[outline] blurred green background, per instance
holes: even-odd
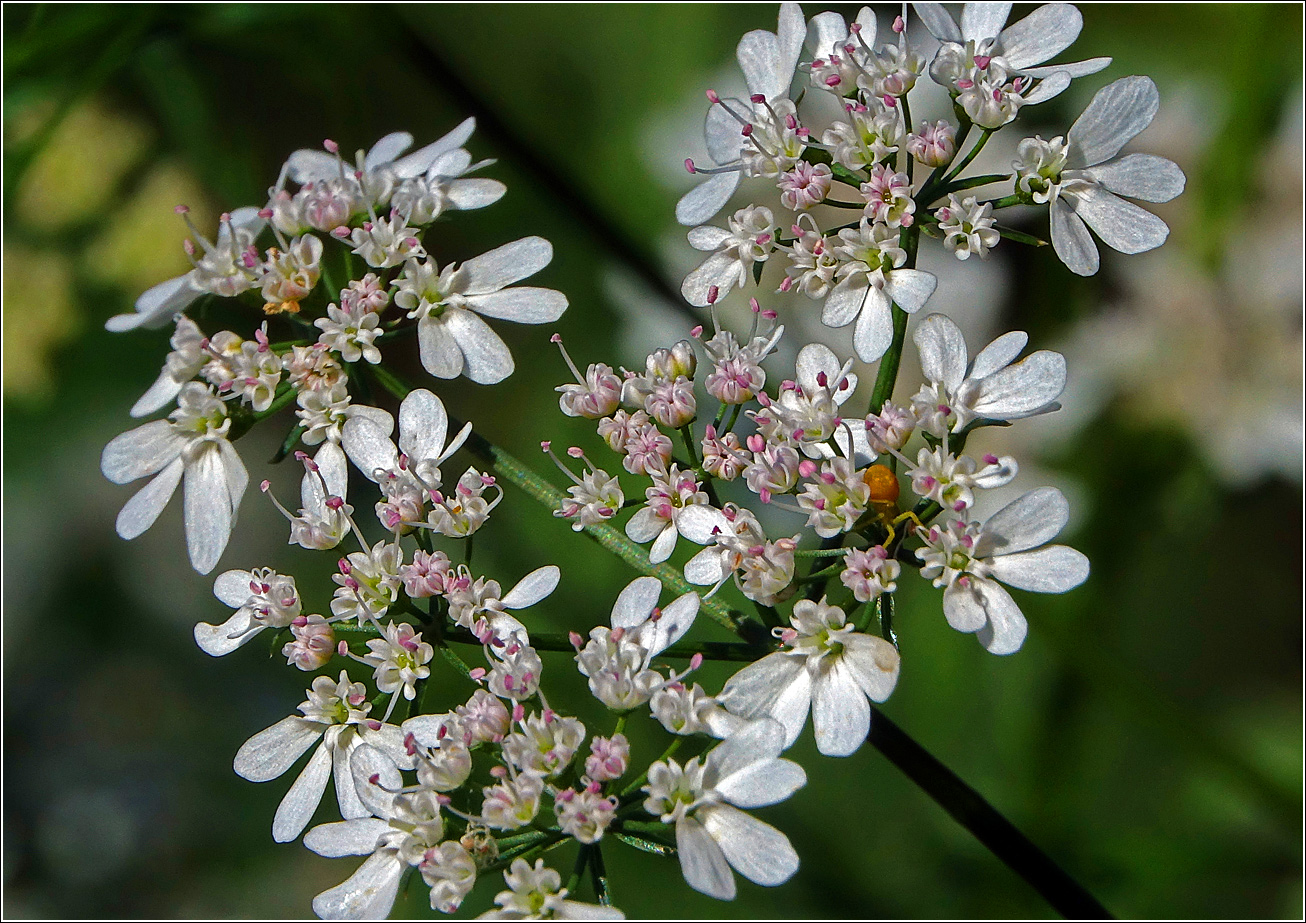
[[[557,256],[539,282],[566,291],[573,305],[558,326],[580,361],[639,363],[643,352],[682,337],[690,322],[667,303],[694,258],[671,212],[690,181],[678,164],[701,149],[702,90],[730,84],[735,43],[748,28],[775,27],[774,6],[67,6],[4,6],[4,911],[7,916],[306,916],[312,895],[346,878],[356,860],[326,860],[269,838],[271,817],[290,780],[255,786],[233,775],[230,758],[245,738],[294,710],[307,680],[256,643],[219,662],[204,657],[190,640],[193,622],[227,617],[184,554],[178,501],[141,540],[122,542],[112,522],[131,491],[104,481],[97,460],[166,355],[167,331],[109,335],[102,325],[151,284],[186,270],[174,205],[186,201],[208,224],[220,210],[259,203],[287,153],[332,137],[350,151],[398,128],[430,141],[479,107],[482,125],[469,146],[510,189],[498,206],[456,216],[427,239],[442,264],[531,233],[551,239]],[[1066,351],[1072,375],[1062,415],[999,435],[1022,460],[1021,489],[1053,482],[1076,504],[1071,542],[1093,560],[1091,581],[1067,597],[1020,596],[1032,630],[1018,656],[996,659],[943,623],[937,591],[903,580],[903,679],[885,710],[1121,916],[1302,916],[1301,13],[1299,6],[1091,5],[1074,56],[1114,55],[1115,64],[1031,113],[1025,133],[1061,134],[1097,88],[1124,74],[1152,74],[1162,92],[1162,113],[1138,147],[1175,159],[1190,177],[1184,197],[1158,209],[1174,231],[1161,252],[1126,259],[1107,252],[1098,277],[1075,279],[1046,252],[1005,245],[971,278],[931,256],[952,300],[930,305],[957,315],[974,348],[1004,329],[1028,329],[1036,346]],[[741,882],[740,899],[723,905],[687,890],[675,866],[617,847],[606,851],[617,904],[633,916],[1049,916],[1048,906],[868,746],[846,761],[818,757],[807,734],[794,751],[812,781],[787,803],[758,813],[790,835],[805,863],[793,882],[772,891]],[[534,566],[562,563],[564,580],[531,624],[583,630],[600,622],[632,573],[513,490],[476,544],[476,569],[509,584]],[[567,377],[543,327],[506,330],[519,370],[503,387],[440,384],[439,394],[483,434],[530,460],[544,437],[596,450],[592,430],[558,414],[552,387]],[[328,562],[286,549],[280,517],[252,490],[221,568],[267,564],[292,572],[325,603]],[[551,656],[559,707],[593,715],[565,656]],[[239,446],[257,484],[280,435],[266,430]],[[481,882],[463,912],[485,909],[501,882]],[[430,913],[415,888],[396,913]],[[782,321],[803,328],[798,301],[781,307]],[[294,474],[275,471],[281,496],[293,496]],[[715,691],[727,673],[705,669],[702,684]],[[905,365],[899,398],[915,388]]]

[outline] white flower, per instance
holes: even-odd
[[[494,163],[492,159],[472,163],[471,155],[464,149],[459,148],[441,153],[422,176],[402,181],[392,197],[391,204],[408,221],[416,225],[426,224],[438,217],[447,209],[466,210],[482,208],[497,202],[506,192],[506,186],[498,180],[477,177],[467,178],[467,174]]]
[[[719,168],[693,171],[709,174],[706,179],[680,199],[676,207],[676,220],[683,226],[699,225],[716,215],[737,189],[742,175],[754,175],[752,157],[761,148],[795,159],[802,151],[796,131],[796,121],[791,128],[785,118],[775,119],[770,113],[780,114],[777,102],[789,104],[787,98],[807,31],[801,10],[796,3],[783,3],[780,9],[777,33],[755,30],[744,35],[737,47],[737,58],[744,74],[750,95],[750,101],[722,100],[713,93],[708,95],[713,103],[707,114],[704,132],[709,155]],[[753,124],[758,136],[756,148],[747,138],[741,139],[741,124]],[[772,160],[768,168],[778,173],[790,168]],[[752,97],[762,97],[763,103],[752,103]]]
[[[418,867],[424,881],[430,888],[430,907],[444,913],[453,913],[457,911],[462,901],[474,886],[477,875],[476,862],[464,846],[455,841],[447,841],[427,850],[422,861]]]
[[[249,641],[264,628],[280,629],[289,626],[301,613],[301,602],[293,577],[278,574],[270,568],[257,568],[253,571],[230,570],[220,575],[214,582],[214,594],[221,602],[236,609],[232,616],[219,626],[201,622],[194,627],[194,635],[197,645],[210,656],[222,656],[235,650]]]
[[[379,625],[378,621],[399,598],[402,580],[398,571],[403,559],[403,551],[397,542],[378,541],[370,550],[352,553],[338,563],[341,571],[331,576],[337,586],[331,604],[332,615],[339,619],[354,618],[360,627],[370,621]]]
[[[840,574],[841,582],[854,592],[854,598],[860,602],[869,602],[884,593],[893,593],[896,589],[896,581],[901,571],[901,565],[895,560],[887,557],[886,549],[882,546],[873,546],[865,550],[852,548],[848,549],[844,558],[845,569]]]
[[[830,11],[819,13],[809,21],[807,33],[807,47],[816,57],[810,64],[811,85],[828,90],[842,97],[854,90],[861,72],[869,62],[870,55],[869,48],[875,44],[877,25],[875,13],[868,7],[863,7],[858,13],[855,22],[856,41],[850,41],[849,26],[840,14]],[[849,44],[854,45],[851,53],[846,49]]]
[[[945,315],[930,314],[912,334],[920,353],[923,378],[929,383],[911,400],[920,427],[940,438],[947,430],[958,431],[975,419],[1011,420],[1050,412],[1060,407],[1055,401],[1066,385],[1066,364],[1062,354],[1042,349],[1016,362],[1029,337],[1024,332],[1012,331],[989,343],[968,366],[968,351],[960,329]]]
[[[387,268],[400,265],[410,258],[424,258],[426,253],[416,235],[419,231],[406,225],[403,215],[393,210],[390,217],[378,217],[363,223],[360,227],[353,229],[349,236],[353,252],[357,254],[370,266],[377,268]]]
[[[896,153],[904,139],[905,130],[899,108],[889,108],[879,98],[871,98],[864,104],[845,104],[845,116],[847,120],[835,120],[822,135],[822,144],[830,149],[835,162],[853,171],[868,167]]]
[[[223,295],[234,295],[253,286],[253,268],[245,262],[254,239],[265,223],[257,208],[243,207],[221,217],[216,243],[211,243],[191,227],[193,235],[198,238],[204,253],[195,263],[195,269],[183,275],[155,285],[139,296],[134,305],[134,313],[115,315],[106,322],[106,329],[112,332],[122,332],[140,327],[153,328],[161,326],[207,292]]]
[[[167,420],[152,421],[116,437],[103,450],[100,470],[114,483],[123,484],[154,474],[153,480],[130,499],[117,516],[117,531],[124,539],[133,539],[151,527],[184,477],[184,517],[188,551],[192,565],[202,575],[212,571],[227,544],[248,479],[246,469],[226,436],[231,424],[224,403],[206,386],[192,381],[183,386],[178,396],[178,407]]]
[[[832,437],[841,452],[860,463],[872,461],[876,454],[871,450],[862,426],[839,427],[840,409],[854,393],[859,377],[851,371],[852,359],[841,362],[832,350],[820,343],[811,343],[801,349],[796,360],[794,381],[783,383],[778,399],[765,402],[765,410],[753,414],[759,425],[759,430],[770,443],[793,440],[808,458],[826,459],[835,457],[835,451],[827,444]]]
[[[435,377],[450,379],[463,375],[480,384],[493,384],[507,378],[515,368],[511,354],[501,338],[482,320],[482,316],[522,323],[537,324],[556,321],[568,307],[563,293],[539,287],[511,286],[549,265],[553,252],[550,242],[538,237],[526,237],[500,247],[457,266],[451,264],[440,270],[433,261],[408,260],[401,275],[396,280],[395,304],[417,319],[420,355],[424,368]]]
[[[537,774],[546,779],[555,779],[569,766],[585,737],[585,727],[577,718],[558,715],[550,710],[541,714],[532,714],[519,722],[520,730],[512,732],[502,742],[502,752],[506,761],[520,771]]]
[[[445,830],[438,797],[433,791],[420,791],[396,794],[402,783],[390,753],[365,745],[357,748],[347,763],[352,781],[367,806],[363,814],[338,822],[316,826],[305,835],[304,845],[323,857],[368,856],[367,860],[343,883],[315,896],[312,909],[323,919],[384,919],[391,912],[403,873],[411,866],[421,866],[433,848],[439,846]]]
[[[676,523],[683,507],[696,504],[705,504],[709,501],[692,471],[684,472],[674,463],[668,471],[651,471],[652,486],[646,489],[646,506],[637,511],[627,523],[625,531],[628,537],[640,544],[653,541],[649,554],[650,563],[656,564],[667,560],[674,550],[678,535]]]
[[[360,798],[348,760],[357,747],[367,743],[384,751],[393,763],[410,769],[413,763],[404,750],[401,729],[368,718],[367,686],[352,682],[343,669],[337,682],[326,676],[317,676],[307,694],[309,698],[298,707],[304,716],[290,716],[253,736],[238,751],[233,764],[236,774],[252,782],[265,782],[280,777],[320,738],[320,745],[280,803],[273,822],[273,838],[278,842],[288,842],[298,836],[320,803],[329,778],[334,774],[339,809],[344,818],[364,818],[374,811]]]
[[[555,796],[555,811],[561,831],[583,843],[590,844],[599,841],[614,817],[618,800],[613,796],[603,796],[601,784],[595,782],[579,791],[568,789],[558,792]]]
[[[923,498],[927,498],[956,513],[960,513],[974,504],[974,490],[1001,487],[1011,482],[1019,471],[1015,459],[1009,456],[999,457],[991,454],[984,456],[985,465],[981,468],[974,459],[966,455],[954,456],[941,444],[932,450],[927,447],[920,447],[915,465],[908,467],[905,473],[910,480],[913,492]]]
[[[688,242],[697,250],[715,252],[683,280],[681,292],[690,305],[701,307],[713,304],[724,297],[736,286],[744,286],[749,281],[754,263],[766,262],[775,247],[775,222],[771,211],[765,207],[748,206],[738,211],[728,220],[729,230],[712,226],[695,227],[688,234]]]
[[[955,520],[920,533],[927,545],[916,553],[923,563],[921,573],[937,587],[946,587],[942,606],[949,625],[962,632],[975,632],[986,649],[995,654],[1008,654],[1020,649],[1029,626],[1019,607],[998,581],[1013,587],[1036,592],[1063,593],[1081,584],[1089,575],[1089,562],[1083,554],[1064,545],[1044,545],[1060,532],[1069,518],[1069,507],[1063,495],[1054,488],[1042,488],[1028,492],[993,515],[982,525]]]
[[[944,246],[960,260],[965,260],[974,254],[987,259],[988,251],[1000,241],[1000,234],[994,227],[995,221],[992,215],[992,203],[979,204],[976,197],[972,196],[960,200],[955,194],[950,194],[948,204],[937,210],[936,215],[939,220],[939,230],[945,234]]]
[[[1058,176],[1049,176],[1051,242],[1058,256],[1076,275],[1092,275],[1099,267],[1099,252],[1087,229],[1091,228],[1104,243],[1121,253],[1134,254],[1160,247],[1170,232],[1164,221],[1120,196],[1160,203],[1173,199],[1184,190],[1186,179],[1179,167],[1165,158],[1139,153],[1116,157],[1121,148],[1151,123],[1160,103],[1155,83],[1145,76],[1123,77],[1100,90],[1066,134],[1063,168]],[[1018,174],[1029,172],[1023,162],[1017,162]],[[1052,173],[1045,165],[1042,174]]]
[[[292,515],[271,492],[269,480],[263,481],[260,486],[290,523],[289,543],[313,550],[324,550],[336,547],[343,539],[351,527],[352,508],[344,501],[348,479],[348,465],[343,451],[336,442],[327,439],[311,461],[304,453],[296,453],[296,457],[304,462],[306,470],[301,482],[301,506],[298,515]],[[383,413],[374,407],[349,408],[351,412],[368,411]]]
[[[509,889],[498,894],[495,899],[500,909],[488,911],[476,919],[511,920],[574,919],[593,920],[621,920],[626,918],[622,912],[614,908],[566,900],[567,890],[561,887],[561,878],[557,872],[544,866],[542,859],[536,859],[534,868],[523,859],[515,858],[504,876]]]
[[[785,727],[784,747],[794,744],[811,710],[818,749],[823,755],[846,756],[857,750],[869,734],[871,715],[869,701],[884,702],[892,692],[899,676],[900,656],[894,646],[882,638],[858,632],[839,607],[828,605],[823,597],[820,602],[801,600],[795,604],[791,618],[792,629],[775,630],[791,649],[770,654],[739,672],[727,682],[718,700],[729,710],[745,718],[772,717]]]
[[[392,693],[391,711],[399,693],[410,702],[416,696],[416,684],[430,675],[429,663],[435,653],[432,645],[422,640],[422,635],[406,622],[396,623],[392,621],[381,627],[382,637],[366,641],[369,652],[362,660],[374,668],[374,682],[379,693]]]
[[[373,344],[382,331],[379,326],[380,317],[372,311],[364,311],[359,315],[331,303],[327,308],[328,316],[315,319],[314,324],[323,331],[318,341],[328,349],[337,352],[345,362],[358,362],[361,358],[374,365],[381,361],[381,351]]]
[[[203,349],[206,341],[202,332],[194,322],[181,315],[176,315],[176,328],[170,340],[172,350],[165,359],[165,363],[157,380],[136,403],[129,412],[132,417],[147,416],[161,409],[176,398],[185,383],[196,376],[210,357]]]
[[[906,259],[905,251],[900,248],[898,231],[879,225],[874,225],[863,219],[858,228],[839,231],[842,244],[833,248],[841,263],[836,275],[839,281],[823,303],[822,323],[833,328],[843,327],[857,320],[853,341],[858,357],[867,362],[878,360],[891,345],[893,334],[892,304],[896,303],[903,311],[914,313],[924,305],[937,286],[937,280],[931,273],[902,267]]]
[[[712,750],[701,764],[697,756],[682,767],[673,760],[655,763],[649,770],[645,810],[666,823],[675,823],[678,855],[686,882],[697,891],[722,900],[733,900],[737,889],[730,868],[757,884],[774,887],[790,879],[798,868],[798,856],[783,833],[739,810],[777,804],[806,783],[806,774],[798,764],[778,757],[784,746],[785,729],[773,720],[751,722]]]
[[[483,620],[492,636],[505,639],[518,632],[524,639],[527,633],[525,626],[505,610],[525,609],[547,598],[556,588],[560,579],[560,569],[553,565],[546,565],[527,574],[505,594],[499,583],[482,577],[472,581],[465,566],[459,566],[457,579],[445,590],[449,604],[449,615],[456,623],[481,634],[479,623]]]

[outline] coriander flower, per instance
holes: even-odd
[[[949,624],[959,631],[976,633],[982,645],[993,654],[1009,654],[1021,648],[1029,626],[1023,614],[999,581],[1015,588],[1037,592],[1063,593],[1083,583],[1089,573],[1089,562],[1083,554],[1064,545],[1045,545],[1063,529],[1069,518],[1069,504],[1056,488],[1042,488],[1030,491],[997,512],[981,525],[956,519],[919,533],[926,545],[917,551],[922,575],[944,590],[943,609]]]
[[[729,230],[712,226],[695,227],[688,234],[688,242],[699,251],[716,251],[683,280],[681,293],[691,305],[702,307],[710,305],[725,297],[736,286],[744,287],[750,279],[754,264],[765,262],[774,250],[777,230],[772,212],[764,207],[749,206],[739,210],[728,220]]]
[[[154,474],[153,480],[129,500],[117,517],[117,534],[126,539],[136,538],[152,526],[184,478],[184,518],[188,552],[193,567],[202,575],[212,571],[229,540],[248,479],[245,467],[227,437],[231,422],[225,404],[208,388],[197,382],[188,382],[178,393],[178,407],[167,420],[152,421],[118,436],[102,452],[101,470],[109,480],[120,485]]]
[[[229,570],[220,575],[214,582],[214,595],[222,602],[237,609],[221,626],[200,622],[193,629],[197,645],[210,656],[222,656],[244,645],[265,628],[287,628],[301,614],[301,601],[293,577],[278,574],[270,568],[257,568],[253,571]]]
[[[625,914],[615,908],[567,900],[568,890],[561,887],[561,877],[557,872],[544,866],[543,859],[536,859],[533,867],[524,859],[517,857],[503,875],[508,888],[494,897],[500,908],[482,914],[476,919],[497,920],[541,920],[550,919],[617,920],[625,919]]]
[[[741,808],[755,808],[779,803],[807,782],[801,765],[778,757],[784,746],[785,729],[776,721],[764,719],[744,726],[707,754],[705,760],[695,757],[682,766],[673,760],[655,763],[649,768],[644,809],[664,823],[675,823],[678,855],[685,880],[693,889],[722,900],[732,900],[737,892],[731,869],[760,885],[777,886],[791,878],[798,868],[798,856],[786,837],[775,828],[746,814]]]
[[[789,629],[776,629],[776,633],[791,649],[768,655],[740,671],[728,681],[718,699],[729,711],[746,718],[772,717],[784,726],[784,747],[793,746],[811,711],[818,750],[828,756],[846,756],[858,749],[869,733],[871,716],[869,701],[884,702],[892,692],[898,679],[900,659],[897,649],[884,639],[857,631],[841,608],[827,604],[824,596],[820,601],[802,600],[795,604]]]

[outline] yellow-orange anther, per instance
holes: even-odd
[[[896,475],[885,465],[876,464],[871,466],[864,472],[863,477],[870,490],[870,498],[873,503],[895,503],[899,496],[899,484]]]

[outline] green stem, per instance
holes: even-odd
[[[957,177],[974,159],[982,150],[994,132],[992,129],[984,129],[976,143],[962,161],[955,165],[951,171],[945,176],[944,183],[949,182]]]

